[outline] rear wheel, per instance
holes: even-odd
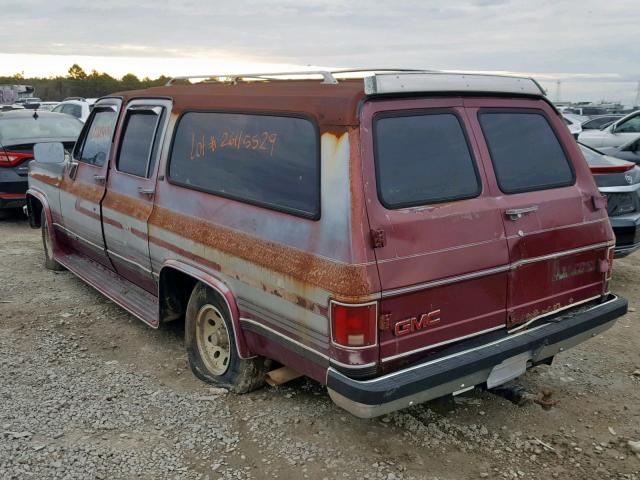
[[[44,250],[45,260],[44,264],[47,269],[55,271],[61,271],[65,269],[57,261],[53,257],[53,242],[52,237],[46,217],[44,210],[42,210],[40,220],[41,224],[41,228]]]
[[[229,312],[224,301],[218,293],[199,282],[195,287],[189,300],[186,313],[185,336],[185,341],[191,368],[195,375],[206,382],[227,388],[237,393],[246,393],[262,386],[266,373],[265,358],[241,359],[238,354],[235,340],[235,336]]]

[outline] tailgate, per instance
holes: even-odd
[[[505,329],[509,256],[501,213],[488,189],[479,151],[468,126],[461,98],[450,98],[375,100],[366,102],[363,108],[361,134],[367,211],[373,238],[378,240],[375,252],[382,289],[379,329],[380,357],[384,367],[390,368],[398,363],[412,360],[427,350],[494,330]]]
[[[610,262],[609,255],[613,237],[606,210],[590,171],[575,142],[565,127],[560,116],[544,100],[514,99],[466,99],[465,106],[477,139],[485,167],[491,171],[489,188],[493,191],[505,225],[510,259],[508,298],[508,326],[515,327],[552,311],[595,299],[605,293]]]

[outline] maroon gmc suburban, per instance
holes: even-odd
[[[280,368],[325,383],[333,402],[357,416],[371,417],[478,386],[493,388],[519,376],[535,365],[551,362],[556,354],[606,330],[627,310],[627,301],[610,293],[614,238],[603,199],[573,138],[538,84],[530,78],[420,71],[380,71],[363,73],[324,72],[209,76],[196,83],[171,81],[167,86],[111,95],[98,100],[72,152],[59,143],[38,143],[30,168],[27,204],[31,225],[42,230],[46,268],[69,270],[153,328],[174,320],[185,320],[185,341],[192,370],[200,379],[243,393],[261,386],[268,372]]]

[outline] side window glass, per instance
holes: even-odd
[[[155,156],[153,151],[154,141],[162,109],[156,107],[152,109],[128,110],[117,163],[118,171],[142,177],[148,177],[152,169]]]
[[[617,129],[616,127],[616,132],[623,133],[636,133],[640,132],[640,114],[620,124]]]
[[[201,112],[188,112],[183,115],[177,128],[172,149],[169,167],[169,176],[172,182],[188,187],[308,218],[318,218],[320,214],[320,175],[318,135],[312,122],[304,118],[272,115]]]
[[[74,104],[70,104],[69,107],[69,114],[79,119],[82,115],[82,110],[81,106]]]
[[[78,143],[81,147],[80,153],[76,155],[76,159],[80,161],[102,167],[109,156],[115,127],[117,120],[117,111],[115,107],[98,107],[94,112],[87,122],[88,127],[85,127],[85,131],[84,135]]]

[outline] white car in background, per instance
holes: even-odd
[[[581,124],[589,119],[585,117],[579,115],[568,113],[563,113],[562,116],[570,131],[573,136],[577,139],[582,130]]]
[[[579,141],[593,148],[606,147],[617,147],[630,142],[640,134],[640,109],[616,121],[607,127],[601,130],[591,130],[583,131],[579,136]]]
[[[94,104],[97,99],[86,99],[79,97],[75,97],[71,98],[67,98],[51,111],[58,113],[64,113],[73,116],[84,123],[88,117]]]

